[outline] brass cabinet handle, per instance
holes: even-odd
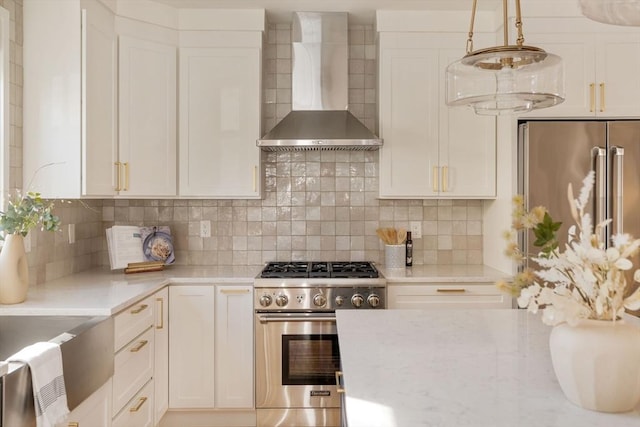
[[[80,427],[80,426],[79,422],[69,422],[68,425],[68,427]]]
[[[600,84],[600,112],[604,112],[605,110],[605,83],[603,82],[601,83]]]
[[[130,352],[137,352],[141,350],[147,343],[148,345],[148,340],[142,340],[134,347],[130,349]]]
[[[443,192],[447,192],[448,190],[448,166],[443,166],[442,169],[442,190]]]
[[[221,289],[221,293],[226,294],[246,294],[250,292],[252,290],[244,288],[246,289]]]
[[[138,314],[147,308],[148,308],[148,305],[146,304],[142,304],[137,308],[133,309],[129,312],[132,314]]]
[[[343,372],[341,371],[335,371],[335,376],[337,389],[337,393],[345,393],[345,389],[342,385],[340,379],[341,378],[343,377]]]
[[[257,168],[259,167],[255,166],[253,168],[253,192],[256,192],[257,190],[257,175],[258,177]]]
[[[164,327],[164,299],[162,298],[156,298],[156,302],[158,302],[160,306],[160,324],[156,326],[156,329],[163,329]]]
[[[590,112],[594,112],[595,108],[595,83],[591,83],[589,86],[590,90]]]
[[[120,167],[121,163],[119,162],[115,162],[114,164],[116,167],[116,186],[115,191],[120,191],[122,190],[121,185],[121,180]]]
[[[147,397],[140,397],[138,402],[137,405],[134,406],[129,409],[131,413],[132,412],[138,412],[147,400]]]
[[[467,291],[463,288],[439,288],[438,287],[437,292],[442,293],[464,293]]]
[[[438,176],[439,178],[438,169],[440,169],[436,166],[434,166],[433,169],[433,173],[432,180],[433,178],[433,183],[432,187],[434,192],[438,192]]]
[[[128,191],[129,189],[130,174],[129,173],[129,164],[128,162],[124,162],[123,165],[124,165],[125,173],[125,184],[123,189],[124,191]]]

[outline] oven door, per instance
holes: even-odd
[[[340,397],[337,391],[335,372],[340,370],[340,364],[335,313],[256,313],[255,327],[256,341],[256,408],[340,408]]]

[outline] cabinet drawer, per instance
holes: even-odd
[[[445,283],[447,284],[413,285],[390,285],[387,289],[389,308],[415,309],[426,308],[511,308],[511,297],[499,291],[494,284],[462,283]]]
[[[114,360],[113,393],[113,415],[117,414],[121,409],[142,387],[153,376],[154,341],[153,328],[149,328],[144,333],[129,343],[116,354]]]
[[[154,321],[153,310],[153,299],[150,297],[131,306],[116,315],[114,319],[114,352],[116,352],[152,325]]]
[[[149,427],[153,426],[153,415],[154,387],[153,380],[150,380],[125,406],[121,412],[113,420],[112,427]]]

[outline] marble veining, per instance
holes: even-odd
[[[523,310],[433,310],[337,311],[339,341],[346,392],[346,409],[349,427],[372,427],[467,426],[480,427],[575,426],[588,427],[640,425],[640,404],[634,411],[623,414],[606,414],[585,410],[574,405],[564,397],[553,372],[548,347],[550,327],[543,325],[539,318]]]
[[[411,267],[403,268],[389,268],[379,265],[377,267],[387,280],[387,285],[413,283],[426,283],[433,282],[442,283],[446,282],[457,283],[488,282],[493,282],[508,278],[508,274],[484,265],[459,264],[461,265],[415,265]]]

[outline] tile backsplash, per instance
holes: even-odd
[[[409,221],[421,221],[423,235],[421,239],[414,239],[414,264],[482,264],[482,201],[468,200],[378,200],[378,152],[348,151],[297,152],[269,153],[265,156],[265,194],[262,200],[103,200],[102,217],[106,227],[115,224],[152,225],[170,225],[175,239],[176,263],[190,265],[255,265],[274,260],[361,260],[384,261],[383,245],[374,231],[379,227],[409,227]],[[212,237],[199,237],[200,220],[211,220]],[[109,263],[105,253],[102,264]]]
[[[378,200],[378,152],[315,152],[264,153],[265,189],[262,200],[133,200],[115,199],[65,203],[58,201],[56,211],[64,225],[58,233],[32,232],[32,250],[29,254],[30,283],[40,283],[108,263],[104,230],[113,225],[168,225],[172,228],[177,263],[184,265],[255,265],[274,260],[384,260],[383,246],[374,231],[379,227],[408,227],[410,221],[421,221],[423,238],[414,240],[414,264],[482,264],[482,202],[477,200]],[[291,26],[287,24],[269,25],[265,38],[263,61],[263,133],[269,130],[291,110]],[[373,131],[377,132],[375,31],[373,25],[357,25],[349,28],[349,110]],[[12,33],[12,99],[11,188],[21,187],[22,109],[22,6],[20,1],[0,0],[11,11],[16,33]],[[200,220],[211,220],[212,236],[205,238],[199,237]],[[76,224],[76,243],[68,244],[68,224]]]

